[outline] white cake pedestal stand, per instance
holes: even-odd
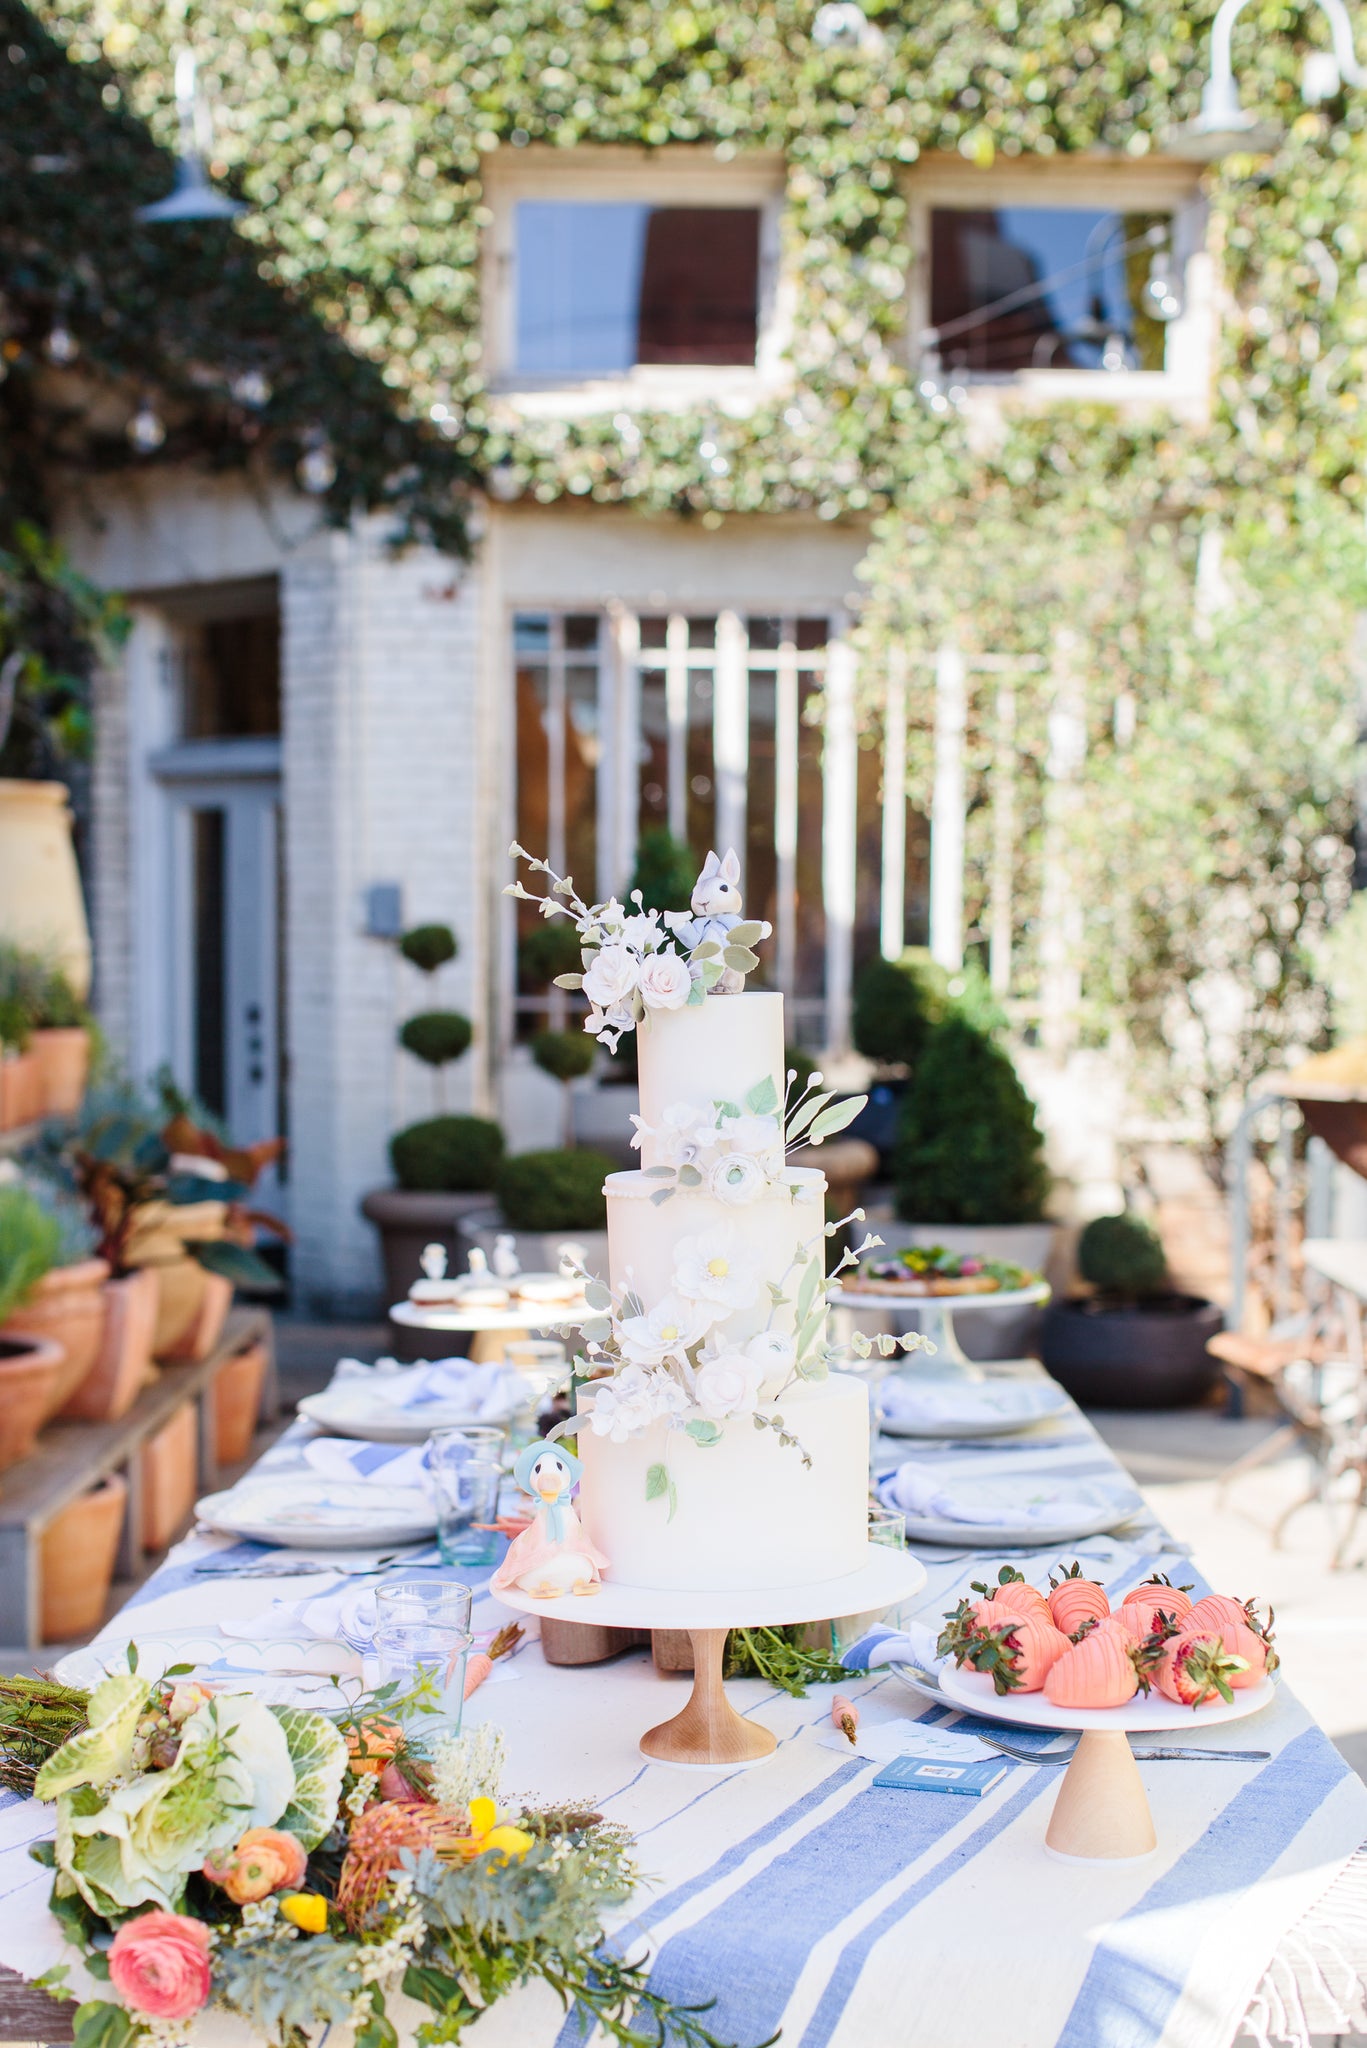
[[[535,1332],[556,1331],[578,1327],[592,1314],[585,1303],[552,1305],[518,1304],[507,1309],[442,1307],[426,1308],[407,1300],[390,1306],[388,1319],[404,1328],[446,1333],[471,1333],[473,1338],[469,1356],[473,1363],[501,1363],[507,1343]]]
[[[1046,1852],[1063,1861],[1139,1862],[1155,1852],[1157,1840],[1150,1808],[1128,1736],[1138,1732],[1160,1732],[1179,1743],[1199,1742],[1207,1728],[1253,1715],[1273,1700],[1275,1690],[1270,1680],[1199,1708],[1184,1707],[1153,1691],[1116,1709],[1081,1710],[1055,1707],[1040,1694],[997,1696],[989,1676],[950,1666],[939,1673],[940,1689],[948,1701],[968,1711],[988,1710],[993,1721],[1080,1734],[1077,1747],[1064,1772],[1045,1840]]]
[[[975,1378],[984,1377],[983,1370],[965,1355],[954,1327],[954,1312],[962,1307],[980,1311],[1006,1311],[1047,1302],[1052,1290],[1042,1280],[1029,1287],[993,1293],[947,1296],[909,1295],[905,1290],[855,1291],[836,1286],[828,1290],[827,1304],[842,1315],[836,1322],[836,1341],[846,1348],[861,1311],[915,1315],[920,1333],[936,1347],[931,1370],[949,1368]]]
[[[541,1600],[513,1588],[496,1596],[517,1611],[555,1620],[615,1627],[686,1630],[695,1651],[692,1694],[681,1712],[642,1735],[639,1747],[648,1758],[680,1767],[715,1769],[758,1764],[774,1752],[777,1740],[767,1728],[736,1713],[726,1697],[722,1679],[725,1640],[732,1627],[778,1627],[891,1607],[914,1594],[925,1584],[926,1572],[917,1559],[884,1546],[868,1545],[866,1565],[851,1575],[795,1587],[776,1589],[730,1589],[713,1593],[681,1592],[602,1583],[594,1595]]]

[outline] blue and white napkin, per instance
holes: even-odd
[[[332,1480],[373,1481],[387,1486],[427,1490],[431,1484],[425,1458],[427,1446],[379,1443],[350,1438],[319,1437],[311,1440],[303,1448],[304,1461],[314,1470]]]
[[[520,1375],[504,1367],[455,1357],[406,1366],[391,1358],[381,1358],[372,1366],[351,1358],[340,1360],[328,1391],[362,1390],[377,1404],[405,1413],[431,1405],[458,1406],[474,1420],[502,1422],[535,1398],[533,1386]]]
[[[1071,1492],[1066,1477],[1060,1481],[1016,1479],[978,1481],[967,1477],[947,1478],[943,1469],[909,1460],[880,1482],[879,1491],[885,1506],[899,1508],[914,1520],[952,1522],[980,1528],[1050,1527],[1075,1520],[1082,1524],[1095,1515],[1098,1504],[1095,1489],[1081,1484]],[[1126,1503],[1117,1493],[1117,1516]]]
[[[910,1663],[935,1676],[949,1660],[940,1656],[936,1648],[937,1630],[915,1620],[901,1630],[879,1623],[874,1624],[842,1652],[840,1661],[847,1670],[866,1670],[897,1663]]]

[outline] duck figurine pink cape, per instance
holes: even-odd
[[[513,1471],[517,1485],[538,1502],[532,1525],[516,1537],[490,1582],[493,1594],[515,1588],[536,1598],[553,1599],[568,1593],[591,1596],[609,1562],[589,1541],[569,1498],[581,1475],[580,1461],[559,1444],[536,1440],[520,1452]]]

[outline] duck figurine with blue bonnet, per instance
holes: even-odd
[[[595,1593],[609,1561],[590,1543],[570,1499],[581,1475],[580,1461],[560,1444],[541,1440],[528,1444],[518,1456],[513,1472],[517,1485],[538,1503],[532,1524],[514,1539],[505,1558],[491,1578],[492,1593],[515,1589],[539,1599],[556,1599],[566,1594],[589,1595]]]

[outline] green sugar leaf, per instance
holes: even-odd
[[[753,1115],[771,1115],[778,1111],[781,1101],[772,1075],[765,1075],[746,1095],[745,1102],[747,1110]]]

